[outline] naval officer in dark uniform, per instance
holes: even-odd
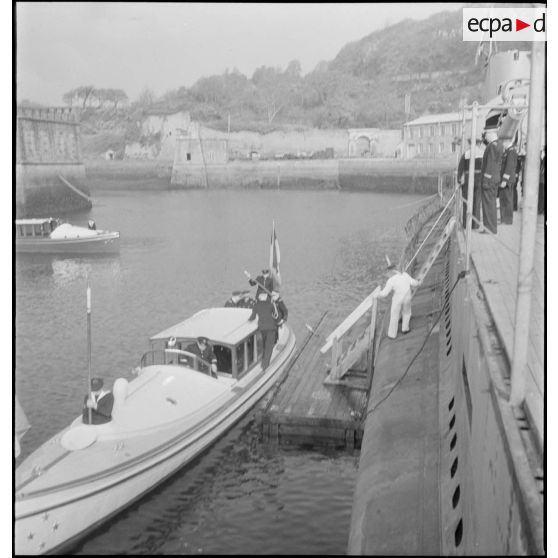
[[[211,365],[211,374],[217,377],[217,359],[212,346],[209,342],[208,338],[204,336],[200,336],[195,343],[188,345],[185,350],[198,356]],[[200,363],[200,371],[205,372],[210,372],[205,364]]]
[[[517,176],[518,156],[516,146],[511,144],[507,145],[502,157],[501,178],[501,182],[498,194],[500,201],[500,215],[502,224],[513,224],[514,198],[514,192],[516,188],[517,180]]]
[[[274,316],[273,307],[268,295],[262,291],[259,295],[257,300],[252,310],[252,313],[248,319],[251,321],[258,317],[258,330],[262,333],[263,345],[262,369],[266,369],[270,362],[273,348],[277,339],[277,333],[278,327],[277,322]]]
[[[504,149],[502,140],[498,139],[496,130],[487,130],[486,137],[488,144],[483,155],[482,170],[482,178],[481,195],[482,203],[483,223],[486,228],[493,233],[497,234],[497,205],[496,201],[499,188],[501,184],[501,166]]]

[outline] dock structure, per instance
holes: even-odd
[[[261,425],[264,442],[282,445],[305,445],[351,449],[360,448],[363,432],[363,424],[361,419],[365,411],[370,377],[365,368],[351,371],[353,387],[345,385],[329,385],[324,383],[330,370],[330,357],[320,353],[320,348],[324,343],[324,337],[338,325],[325,313],[314,326],[302,343],[292,366],[283,379],[260,406],[257,412],[257,418]]]

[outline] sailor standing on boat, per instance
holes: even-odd
[[[252,309],[252,313],[248,319],[251,321],[258,317],[258,328],[262,335],[263,343],[262,370],[266,370],[270,362],[272,353],[277,337],[278,326],[273,313],[273,306],[267,294],[263,291],[258,295],[258,299]]]
[[[82,415],[82,420],[84,424],[91,424],[95,425],[110,422],[112,419],[112,411],[114,403],[114,395],[109,391],[103,390],[103,378],[91,378],[91,390],[90,394],[86,395],[84,399],[84,405]],[[89,422],[89,410],[91,410],[91,422]]]
[[[402,318],[402,333],[407,334],[410,330],[412,288],[420,285],[418,281],[405,272],[399,272],[386,256],[388,262],[388,266],[387,270],[390,275],[383,290],[378,295],[379,298],[386,298],[392,291],[393,293],[390,316],[390,321],[387,336],[394,340],[397,336],[399,320]]]

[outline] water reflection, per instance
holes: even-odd
[[[92,273],[95,265],[96,272],[105,274],[114,275],[120,273],[120,259],[104,259],[94,262],[89,260],[77,259],[73,260],[69,259],[61,260],[55,260],[52,263],[53,279],[57,287],[62,287],[78,279],[88,279]]]
[[[17,256],[15,268],[18,281],[24,281],[35,282],[45,278],[50,278],[56,287],[63,287],[77,280],[89,278],[93,271],[103,274],[116,275],[120,273],[121,263],[119,258],[106,255],[93,255],[86,258],[80,257],[59,256],[40,254],[23,254]]]

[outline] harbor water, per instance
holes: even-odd
[[[271,228],[274,221],[281,251],[282,292],[299,345],[325,310],[341,321],[375,288],[385,266],[385,254],[396,262],[406,241],[402,228],[425,196],[333,191],[197,191],[95,192],[93,210],[67,218],[79,226],[94,218],[98,228],[121,231],[120,255],[99,257],[17,256],[15,267],[16,394],[32,426],[22,441],[22,459],[79,415],[87,384],[86,288],[89,283],[92,293],[92,375],[104,377],[109,387],[117,377],[128,377],[148,345],[148,337],[205,307],[222,305],[234,289],[249,288],[244,269],[256,276],[268,263]],[[359,454],[342,454],[306,448],[275,448],[262,445],[252,412],[218,442],[172,478],[88,536],[72,550],[77,554],[345,554]]]

